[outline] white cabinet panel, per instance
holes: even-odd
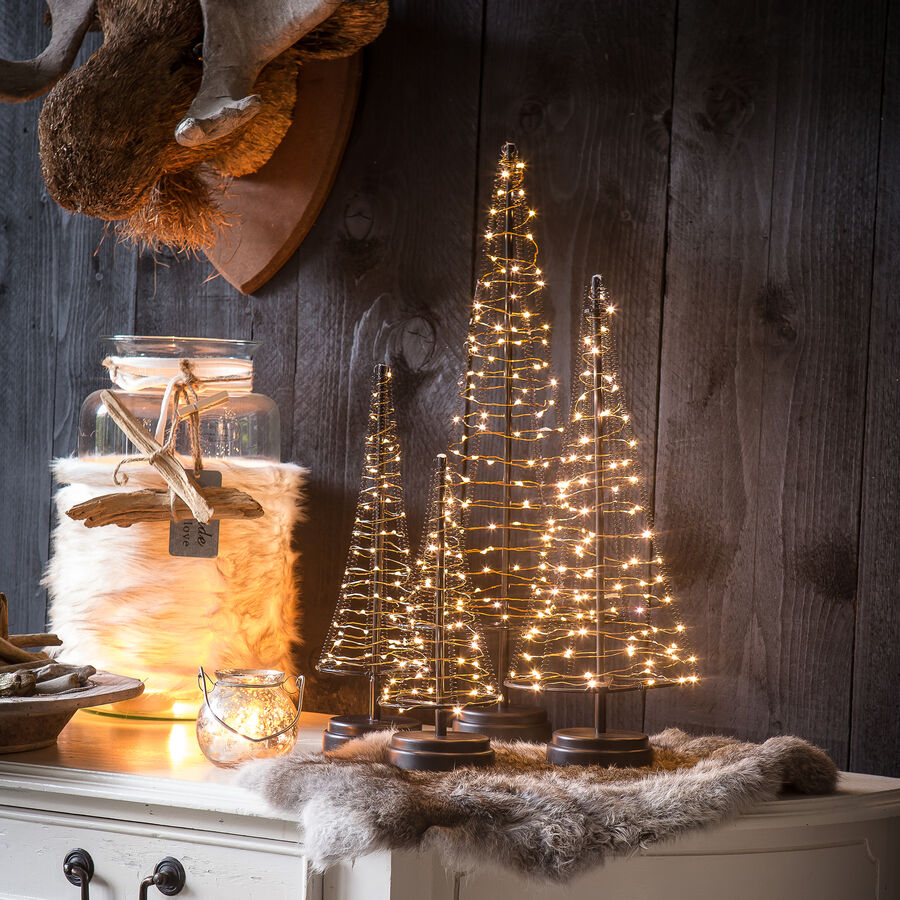
[[[693,900],[855,900],[878,900],[897,897],[896,891],[889,895],[879,893],[879,866],[864,840],[839,846],[754,853],[642,857],[612,863],[564,888],[516,885],[515,900],[596,900],[600,896],[624,900],[646,900],[651,897],[682,898]],[[510,889],[510,878],[500,872],[489,876],[469,876],[462,879],[459,900],[495,900]]]
[[[97,818],[49,814],[0,807],[0,900],[78,900],[81,891],[66,880],[61,869],[67,852],[77,847],[86,850],[94,860],[95,872],[90,885],[91,900],[136,900],[141,880],[153,872],[157,862],[168,855],[177,858],[184,866],[187,877],[185,889],[177,896],[190,900],[305,900],[308,869],[299,844]],[[163,897],[154,887],[148,897]]]

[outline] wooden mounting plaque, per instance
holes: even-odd
[[[257,172],[234,180],[219,203],[231,222],[206,255],[223,277],[245,295],[256,291],[278,271],[295,251],[314,223],[333,185],[352,127],[362,73],[362,53],[343,59],[306,63],[301,67],[292,125],[267,164]]]

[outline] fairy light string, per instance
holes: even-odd
[[[411,563],[401,480],[401,452],[391,391],[392,372],[386,365],[375,368],[365,446],[365,458],[348,559],[341,586],[339,599],[317,666],[318,671],[335,674],[367,676],[370,683],[369,718],[378,718],[377,683],[414,636],[406,611],[410,587]]]
[[[364,476],[340,601],[318,665],[319,670],[370,677],[370,708],[439,710],[506,701],[505,683],[540,689],[608,692],[697,682],[694,655],[686,648],[684,626],[675,615],[675,601],[655,545],[636,452],[637,443],[622,392],[613,336],[614,309],[598,276],[586,298],[580,333],[581,363],[565,428],[557,421],[556,381],[550,369],[550,327],[543,317],[541,295],[545,285],[533,226],[538,215],[528,202],[524,185],[525,167],[510,144],[501,153],[483,245],[484,262],[472,306],[449,469],[445,458],[435,476],[422,551],[411,567],[402,498],[399,445],[389,387],[390,371],[381,366],[373,389]],[[485,649],[484,631],[499,631],[498,682]]]
[[[390,671],[385,674],[381,690],[381,703],[402,713],[411,709],[450,710],[458,712],[465,706],[497,703],[499,695],[496,679],[485,646],[484,636],[471,603],[473,587],[468,575],[464,530],[458,514],[459,505],[452,500],[453,487],[445,456],[441,455],[434,475],[422,549],[414,566],[414,584],[404,613],[411,625],[414,638],[399,650]]]
[[[580,333],[581,365],[574,386],[564,451],[557,471],[553,515],[548,518],[551,578],[537,590],[542,600],[522,634],[513,681],[536,689],[607,690],[643,689],[696,682],[695,657],[685,646],[685,627],[675,615],[674,600],[654,539],[636,455],[637,442],[621,385],[614,343],[613,320],[615,312],[599,276],[595,276],[585,304]]]
[[[543,318],[541,294],[545,286],[534,230],[537,212],[530,206],[524,185],[526,166],[509,143],[502,150],[483,239],[483,266],[475,291],[466,344],[467,368],[460,384],[460,412],[454,419],[454,440],[450,452],[458,501],[464,519],[474,590],[474,607],[485,627],[499,631],[498,671],[505,676],[510,672],[511,635],[527,619],[548,576],[544,482],[550,473],[554,454],[547,448],[558,429],[555,424],[556,382],[550,370],[550,325]]]

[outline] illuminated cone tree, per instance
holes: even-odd
[[[545,444],[553,436],[556,384],[550,373],[550,327],[542,317],[541,294],[544,284],[534,232],[536,213],[529,205],[524,186],[525,166],[511,143],[502,150],[484,237],[482,274],[477,282],[467,342],[467,369],[461,384],[462,409],[454,421],[457,439],[450,451],[465,517],[466,533],[478,612],[486,628],[498,631],[497,670],[503,682],[510,674],[510,650],[517,629],[530,616],[539,587],[546,582],[546,519],[542,483],[550,471]],[[498,721],[491,724],[482,714],[467,726],[467,714],[455,727],[472,727],[500,737],[546,738],[546,716],[532,708],[521,708],[518,720],[510,710],[505,686],[501,684],[504,697]],[[525,729],[518,733],[506,729],[518,725]]]
[[[333,717],[325,734],[325,749],[331,749],[352,738],[373,730],[415,727],[416,721],[382,716],[377,699],[378,683],[384,670],[390,667],[413,635],[406,613],[411,566],[401,479],[401,453],[391,393],[391,370],[380,364],[375,370],[365,447],[365,460],[350,549],[338,603],[317,667],[320,672],[367,677],[369,681],[369,704],[367,714]]]
[[[550,585],[540,588],[543,601],[534,613],[517,650],[518,680],[540,690],[593,691],[595,698],[593,729],[570,729],[554,734],[554,745],[569,732],[577,732],[574,750],[589,751],[592,737],[600,745],[605,744],[605,696],[612,691],[641,689],[697,682],[693,657],[684,645],[684,626],[676,619],[660,556],[655,550],[636,452],[637,443],[623,395],[615,354],[611,320],[615,310],[607,301],[600,277],[594,275],[579,336],[583,362],[575,383],[565,449],[557,475],[551,560],[553,572]],[[620,751],[637,750],[630,744],[641,735],[610,738]],[[547,752],[554,762],[597,762],[602,759],[553,759],[553,744]]]
[[[488,765],[494,760],[488,735],[447,732],[447,719],[467,706],[496,703],[498,690],[479,624],[471,609],[472,586],[468,576],[464,531],[451,499],[451,487],[446,455],[440,454],[438,458],[422,551],[417,560],[407,614],[414,630],[413,644],[406,645],[399,661],[387,675],[382,688],[382,703],[398,708],[401,713],[413,708],[433,711],[435,732],[402,732],[393,736],[389,749],[388,760],[405,769],[447,769],[462,765]]]
[[[451,487],[445,457],[441,454],[434,478],[422,549],[414,566],[413,585],[404,613],[412,632],[412,639],[399,648],[381,689],[381,701],[404,712],[413,707],[454,711],[470,704],[495,703],[498,696],[497,683],[486,649],[482,630],[472,608],[473,587],[468,575],[464,530],[450,497]]]

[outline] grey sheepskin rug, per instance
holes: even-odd
[[[653,766],[640,769],[554,768],[544,761],[545,745],[495,742],[496,764],[493,768],[461,769],[444,773],[404,772],[384,762],[390,733],[376,733],[351,742],[329,755],[296,753],[279,759],[255,762],[243,770],[240,782],[262,794],[273,807],[296,814],[310,861],[316,869],[379,850],[437,850],[448,868],[467,872],[481,865],[503,865],[521,874],[560,883],[604,862],[700,827],[724,821],[750,806],[773,799],[784,789],[807,793],[831,793],[836,787],[837,767],[823,751],[796,737],[774,737],[759,745],[722,737],[693,738],[674,728],[651,737],[656,759]]]

